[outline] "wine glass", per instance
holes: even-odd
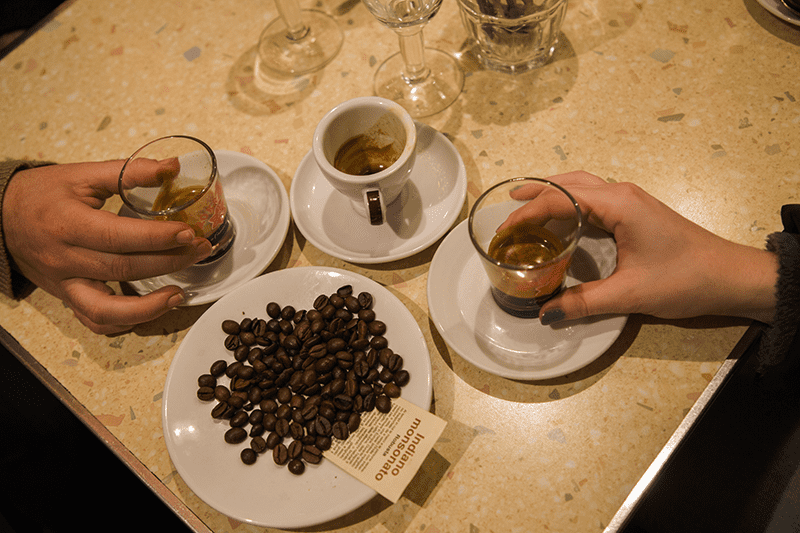
[[[342,46],[343,34],[336,20],[325,13],[315,10],[301,10],[298,0],[275,0],[280,16],[269,23],[260,36],[257,54],[257,69],[265,68],[283,76],[300,76],[320,69],[332,60]]]
[[[379,22],[395,31],[399,36],[400,52],[388,58],[376,71],[374,82],[375,94],[398,102],[414,117],[422,117],[438,113],[453,103],[462,90],[464,79],[463,73],[452,56],[440,50],[424,47],[423,27],[439,10],[442,0],[362,0]]]

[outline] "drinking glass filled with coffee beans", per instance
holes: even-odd
[[[526,318],[537,318],[542,304],[560,292],[564,285],[568,268],[582,232],[582,216],[579,206],[570,193],[558,185],[543,179],[524,177],[504,181],[491,187],[478,198],[469,215],[468,224],[469,235],[490,281],[493,298],[500,308],[511,315]]]

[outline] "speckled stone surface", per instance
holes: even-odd
[[[698,224],[737,242],[762,247],[767,234],[780,229],[779,206],[798,200],[800,121],[800,29],[771,15],[754,0],[725,0],[713,3],[616,0],[570,2],[561,42],[552,63],[516,79],[481,70],[463,49],[465,37],[454,0],[447,0],[425,30],[425,43],[459,55],[467,73],[464,92],[446,112],[423,120],[452,139],[466,165],[469,186],[461,220],[480,192],[497,181],[519,175],[544,176],[581,168],[610,180],[635,182]],[[429,319],[426,295],[427,271],[437,245],[408,259],[372,267],[350,264],[320,252],[291,227],[290,237],[268,271],[302,265],[340,266],[371,277],[388,288],[412,311],[429,344],[433,366],[434,412],[449,423],[432,456],[428,485],[417,484],[394,506],[379,498],[324,530],[383,533],[602,531],[717,371],[747,327],[747,321],[720,319],[665,321],[632,315],[619,340],[592,364],[572,374],[548,381],[518,382],[490,375],[471,365],[448,347]],[[352,96],[371,94],[371,77],[384,58],[397,51],[397,38],[357,3],[337,18],[346,35],[342,50],[326,68],[289,94],[266,96],[254,85],[252,62],[259,31],[277,14],[274,2],[218,0],[117,1],[79,0],[0,62],[0,156],[68,162],[124,158],[150,138],[179,132],[198,136],[216,148],[248,153],[275,169],[287,188],[310,143],[314,126],[329,108]],[[22,302],[0,301],[0,323],[101,423],[213,531],[256,531],[211,509],[187,488],[170,461],[161,430],[161,398],[170,362],[187,331],[208,306],[179,309],[126,335],[109,338],[88,333],[61,303],[38,289]],[[315,6],[335,13],[336,2],[324,0]]]

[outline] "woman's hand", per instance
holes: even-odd
[[[181,270],[210,255],[212,245],[205,239],[199,238],[187,224],[179,222],[157,222],[123,217],[100,209],[108,198],[117,193],[117,183],[123,160],[48,166],[19,171],[10,179],[3,202],[2,219],[7,249],[22,274],[36,285],[64,301],[82,323],[96,333],[109,334],[125,331],[134,325],[153,320],[184,301],[180,287],[165,287],[144,296],[116,295],[106,281],[129,281],[161,275]]]
[[[617,266],[613,274],[606,279],[584,283],[565,290],[542,307],[540,318],[543,324],[601,314],[641,313],[663,318],[683,318],[705,315],[719,315],[745,317],[769,323],[775,311],[775,285],[777,278],[778,262],[776,256],[769,252],[731,242],[715,235],[683,217],[635,185],[628,183],[611,184],[586,172],[579,171],[548,178],[569,191],[575,198],[588,222],[613,234],[618,248]],[[538,209],[534,187],[522,187],[514,193],[515,197],[531,201],[511,215],[503,226],[534,216]]]

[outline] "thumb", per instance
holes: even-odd
[[[542,325],[548,325],[565,320],[574,320],[595,315],[621,313],[626,312],[622,307],[624,299],[621,295],[625,293],[614,290],[615,281],[612,277],[602,280],[587,282],[565,289],[557,296],[545,303],[540,310],[540,321]]]

